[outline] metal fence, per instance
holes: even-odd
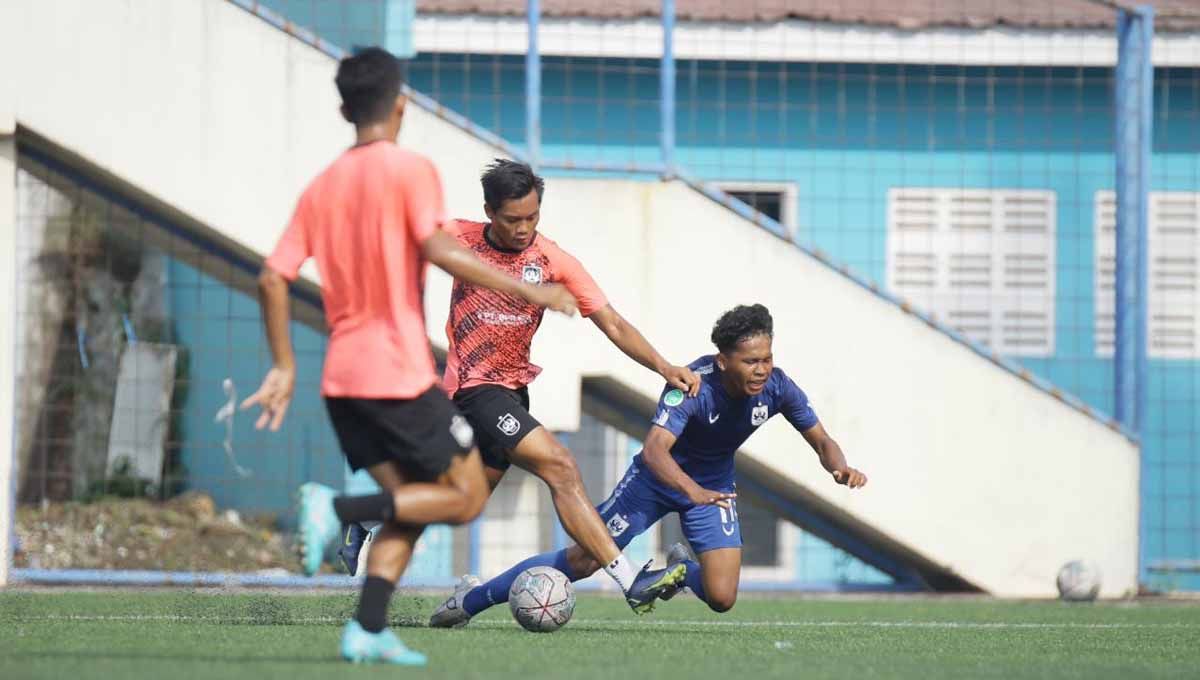
[[[908,303],[975,347],[1074,395],[1101,418],[1114,418],[1142,441],[1142,578],[1155,587],[1196,588],[1200,543],[1200,54],[1200,3],[1178,0],[1143,7],[1081,0],[1059,3],[948,1],[899,9],[886,3],[838,2],[417,0],[234,0],[238,4],[332,53],[378,43],[407,58],[410,86],[508,143],[547,175],[683,176],[764,227]],[[319,402],[298,403],[283,438],[265,439],[243,422],[214,419],[231,392],[250,388],[266,362],[245,262],[205,244],[189,242],[164,221],[103,192],[32,151],[21,156],[22,353],[20,403],[21,499],[28,506],[100,496],[123,484],[166,500],[190,488],[212,495],[216,507],[278,516],[265,524],[288,527],[287,496],[301,480],[317,479],[352,488],[364,481],[346,475]],[[414,579],[438,584],[461,570],[494,567],[565,540],[537,483],[517,477],[500,489],[481,526],[429,535]],[[764,512],[746,543],[752,581],[775,586],[888,587],[891,578]],[[638,442],[588,416],[582,432],[567,435],[597,501],[617,477]],[[302,379],[314,387],[325,342],[310,299],[296,301],[311,323],[296,323]],[[147,478],[136,455],[120,468],[116,437],[122,432],[155,444]],[[653,556],[676,534],[669,524],[630,549]],[[136,367],[155,374],[148,384],[122,381]],[[150,560],[124,567],[168,569]]]

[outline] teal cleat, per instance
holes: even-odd
[[[306,483],[299,488],[298,529],[299,546],[302,570],[305,575],[312,576],[318,572],[323,561],[326,547],[340,534],[341,524],[333,508],[333,501],[336,495],[334,490],[326,486],[314,483]]]
[[[385,629],[378,633],[372,633],[365,631],[357,621],[351,620],[344,627],[341,642],[341,656],[346,660],[353,663],[383,663],[415,667],[424,667],[427,662],[426,656],[418,652],[408,649],[390,629]]]

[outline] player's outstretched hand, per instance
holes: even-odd
[[[555,283],[537,286],[529,285],[526,298],[530,303],[573,317],[577,310],[577,301],[564,285]]]
[[[868,480],[867,476],[859,470],[848,466],[843,469],[835,470],[831,473],[835,482],[853,489],[862,487],[866,485]]]
[[[663,378],[671,385],[682,390],[690,397],[695,397],[699,392],[701,384],[701,378],[689,368],[685,366],[672,366],[667,367],[662,373]]]
[[[689,494],[691,502],[697,505],[716,505],[723,508],[730,509],[732,500],[736,499],[737,493],[716,491],[700,488],[696,491]]]
[[[260,430],[269,424],[271,431],[278,431],[290,404],[295,382],[295,368],[273,367],[268,373],[259,389],[243,401],[240,406],[241,410],[245,410],[255,405],[260,405],[263,410],[256,422],[255,427]]]

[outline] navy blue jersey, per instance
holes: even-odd
[[[693,361],[689,366],[703,381],[697,397],[688,397],[680,390],[668,386],[661,394],[653,424],[666,429],[676,436],[677,440],[671,450],[672,456],[684,471],[698,483],[709,488],[722,489],[732,484],[734,477],[734,453],[762,425],[777,414],[781,414],[800,432],[806,431],[817,424],[818,420],[805,393],[779,368],[774,368],[762,392],[754,396],[731,396],[721,384],[721,373],[712,354]]]

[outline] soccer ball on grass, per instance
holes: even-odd
[[[550,567],[538,566],[521,572],[511,586],[509,594],[509,605],[513,616],[522,627],[533,632],[552,632],[560,628],[570,620],[575,606],[575,595],[569,579],[561,572]]]
[[[1099,593],[1101,582],[1101,575],[1099,569],[1092,563],[1081,560],[1075,560],[1065,564],[1060,570],[1057,577],[1057,586],[1060,596],[1063,600],[1077,602],[1094,600]]]

